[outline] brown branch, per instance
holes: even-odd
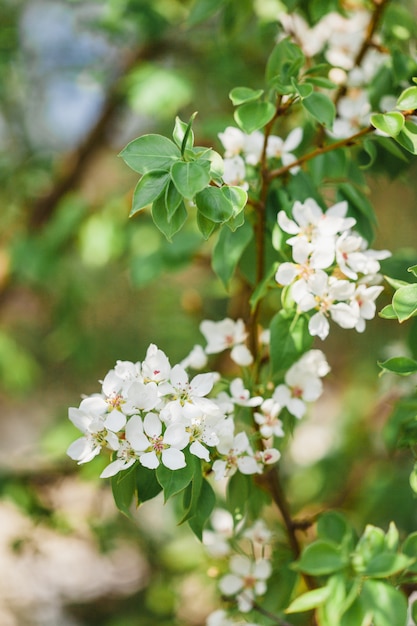
[[[312,159],[323,154],[336,150],[342,147],[353,146],[363,137],[375,131],[374,127],[370,126],[363,129],[357,133],[349,137],[340,140],[331,144],[327,144],[326,146],[320,146],[316,148],[311,152],[304,155],[292,163],[270,171],[269,174],[269,179],[279,178],[295,166],[299,166]]]
[[[158,57],[166,50],[166,45],[160,42],[155,43],[144,46],[130,54],[125,60],[119,76],[110,87],[107,94],[106,100],[99,118],[83,142],[72,153],[68,154],[61,165],[60,172],[50,189],[31,206],[29,220],[29,228],[38,229],[42,227],[53,214],[58,203],[67,193],[78,185],[88,163],[97,150],[105,142],[106,132],[114,121],[124,100],[124,96],[121,84],[128,73],[137,65],[144,61]]]

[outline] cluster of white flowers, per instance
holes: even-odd
[[[227,558],[228,564],[226,573],[219,578],[219,589],[223,595],[236,601],[238,610],[242,613],[248,613],[253,607],[258,597],[264,595],[267,589],[267,581],[272,572],[271,560],[271,548],[272,534],[262,519],[256,520],[251,527],[244,529],[244,521],[234,528],[232,515],[223,509],[216,509],[213,513],[211,519],[212,530],[205,531],[203,535],[203,543],[211,556]],[[233,621],[225,610],[218,610],[208,616],[205,626],[234,626],[248,623],[245,621]],[[236,554],[236,540],[239,544],[239,554]]]
[[[220,377],[214,372],[198,374],[190,379],[186,369],[180,363],[171,367],[169,360],[164,352],[151,343],[143,362],[118,361],[114,369],[110,370],[102,382],[101,392],[84,398],[78,408],[69,408],[69,418],[84,435],[69,446],[67,454],[81,464],[90,461],[103,449],[113,451],[115,459],[102,471],[101,477],[109,477],[127,469],[137,462],[149,469],[156,469],[161,463],[172,471],[186,467],[185,450],[210,464],[214,456],[213,469],[216,480],[230,476],[238,470],[246,474],[263,473],[265,465],[276,463],[280,455],[278,450],[265,445],[262,450],[254,450],[245,431],[235,433],[234,412],[238,406],[255,407],[264,402],[261,396],[252,397],[240,378],[232,379],[228,392],[223,390],[215,395],[212,388]],[[219,352],[226,347],[244,347],[242,343],[246,335],[242,321],[224,320],[220,323],[203,322],[202,326],[210,339],[207,350],[211,353]],[[213,327],[232,334],[228,341],[222,341],[222,331],[213,337]]]
[[[377,35],[373,36],[373,45],[365,52],[359,67],[355,62],[364,40],[371,18],[371,13],[364,9],[356,9],[350,13],[342,14],[335,12],[328,13],[311,28],[301,15],[281,13],[279,19],[284,33],[290,35],[302,49],[306,56],[310,58],[322,52],[324,57],[333,67],[328,76],[337,84],[344,86],[345,92],[337,104],[337,116],[330,134],[338,138],[348,137],[369,124],[371,108],[367,91],[367,87],[383,65],[388,62],[389,55],[381,50],[380,42]],[[380,106],[384,110],[384,102]]]
[[[380,269],[379,260],[390,257],[390,252],[385,250],[379,251],[368,249],[366,240],[351,228],[357,223],[354,218],[346,217],[348,206],[346,202],[340,202],[323,212],[314,199],[309,198],[303,203],[296,201],[292,209],[294,219],[290,219],[284,211],[278,213],[278,224],[283,231],[292,235],[286,242],[292,247],[293,262],[285,262],[280,265],[276,274],[276,280],[280,285],[289,286],[291,295],[301,313],[314,312],[309,321],[309,331],[311,335],[325,339],[329,332],[329,317],[340,326],[347,329],[354,328],[359,332],[364,332],[366,321],[374,317],[376,309],[375,300],[384,288],[378,285],[381,279],[378,273]]]
[[[237,128],[228,126],[223,133],[219,133],[220,140],[225,150],[224,157],[224,170],[223,179],[226,184],[240,186],[246,190],[250,187],[247,181],[247,165],[254,166],[259,164],[264,146],[265,137],[261,131],[255,131],[249,135]],[[266,158],[271,159],[280,159],[284,166],[290,165],[298,159],[292,152],[300,145],[303,138],[303,130],[299,126],[290,132],[285,140],[278,136],[270,135],[267,140],[266,149]],[[290,169],[291,174],[296,174],[299,169],[298,165]]]

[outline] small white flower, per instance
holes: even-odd
[[[280,437],[284,436],[282,421],[277,418],[281,410],[281,405],[272,398],[269,399],[265,400],[260,407],[260,412],[255,412],[254,415],[255,422],[260,426],[259,431],[264,439],[268,439],[273,436]]]
[[[272,570],[270,561],[266,559],[262,559],[254,561],[243,555],[233,555],[230,560],[230,569],[231,573],[226,575],[220,579],[219,584],[220,591],[227,596],[235,596],[238,603],[239,610],[242,612],[247,612],[251,610],[256,597],[265,594],[267,587],[266,580],[270,577]]]
[[[156,414],[152,413],[148,413],[145,418],[143,424],[143,431],[147,438],[147,444],[146,448],[144,447],[145,441],[137,441],[136,446],[140,446],[143,450],[139,458],[141,464],[150,469],[156,469],[160,463],[173,470],[180,469],[186,466],[185,457],[182,449],[189,443],[189,437],[185,430],[184,426],[180,424],[172,424],[167,427],[164,433],[162,433],[162,422]],[[141,434],[139,431],[137,438],[141,438]]]
[[[291,152],[294,150],[300,145],[303,137],[303,132],[302,128],[294,128],[289,134],[285,141],[278,136],[270,135],[267,142],[266,153],[268,158],[277,158],[281,159],[283,165],[286,166],[296,161],[297,157]],[[296,174],[300,168],[299,166],[295,166],[289,170],[291,174]]]
[[[184,369],[191,368],[197,370],[201,370],[206,366],[207,362],[207,357],[206,353],[201,345],[195,345],[187,357],[180,362],[180,364]]]
[[[249,185],[245,179],[246,175],[246,170],[245,163],[242,157],[238,155],[228,158],[224,158],[224,167],[223,180],[227,185],[238,186],[246,190],[249,188]]]
[[[236,378],[231,382],[230,387],[231,396],[234,403],[243,406],[253,407],[258,406],[262,403],[263,399],[261,396],[257,396],[251,397],[250,391],[244,388],[243,382],[241,378]]]
[[[221,437],[217,449],[224,458],[216,460],[213,465],[213,469],[216,480],[231,476],[238,470],[244,474],[249,474],[262,473],[262,468],[255,458],[246,433],[240,431],[231,441],[229,436]]]
[[[353,300],[358,304],[359,318],[355,328],[359,332],[364,332],[366,324],[366,321],[374,318],[376,310],[375,300],[383,290],[383,286],[367,286],[364,284],[359,284],[356,289],[353,298]]]
[[[142,374],[144,382],[153,382],[160,383],[168,380],[170,374],[171,368],[168,358],[162,350],[158,349],[156,345],[152,344],[148,347],[145,359],[142,363]]]
[[[102,448],[106,447],[112,450],[117,450],[119,446],[119,437],[114,433],[123,428],[126,422],[126,418],[118,411],[116,420],[113,413],[106,417],[75,408],[69,408],[69,418],[73,423],[84,435],[72,443],[68,448],[67,453],[73,460],[77,460],[79,465],[90,461],[99,454]]]
[[[233,347],[230,354],[231,359],[238,365],[243,367],[251,365],[253,362],[253,357],[249,349],[244,344],[240,344]]]
[[[200,330],[208,343],[205,350],[207,354],[214,354],[219,353],[226,349],[236,346],[245,342],[247,334],[243,320],[239,319],[235,321],[229,318],[216,322],[208,320],[201,321]]]

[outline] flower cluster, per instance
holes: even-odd
[[[324,340],[330,331],[329,318],[343,328],[349,329],[354,328],[359,332],[364,332],[366,321],[374,317],[376,309],[375,300],[384,288],[378,285],[381,278],[378,273],[380,269],[379,261],[390,256],[390,252],[383,250],[379,251],[368,249],[366,240],[351,228],[356,224],[355,218],[347,217],[348,204],[341,201],[323,212],[314,199],[309,198],[303,203],[296,201],[293,207],[291,220],[283,210],[278,213],[278,224],[283,231],[291,235],[286,242],[291,246],[293,262],[285,262],[280,265],[276,273],[276,281],[281,285],[289,287],[291,296],[297,305],[299,312],[312,314],[309,320],[309,333]]]
[[[244,529],[243,522],[234,529],[232,516],[226,510],[218,509],[213,512],[211,520],[213,531],[204,531],[203,542],[211,556],[227,558],[227,571],[219,579],[219,589],[224,596],[234,600],[239,611],[244,614],[250,612],[258,598],[264,595],[267,590],[267,581],[272,572],[271,557],[271,548],[272,534],[263,520],[256,520],[251,527]],[[238,624],[246,624],[247,622],[232,620],[226,611],[218,610],[208,616],[206,626],[232,626]],[[239,545],[239,554],[236,554],[236,541]],[[217,542],[221,549],[216,549]]]
[[[247,170],[247,166],[255,166],[259,164],[264,147],[265,136],[261,131],[255,131],[249,135],[235,127],[227,127],[223,133],[219,133],[219,138],[225,150],[224,157],[224,170],[223,179],[226,184],[240,186],[246,190],[249,188]],[[268,136],[266,147],[266,159],[279,159],[284,166],[290,165],[298,159],[292,152],[301,144],[303,137],[303,130],[299,126],[290,132],[285,140],[280,137],[273,135]],[[290,169],[291,174],[296,174],[299,169],[297,165]]]
[[[337,116],[330,134],[335,137],[343,138],[354,134],[369,124],[371,109],[367,88],[382,66],[388,62],[389,55],[383,51],[377,35],[373,34],[373,44],[365,53],[359,57],[359,53],[372,17],[367,10],[355,8],[351,13],[347,12],[343,15],[337,12],[329,12],[311,28],[301,15],[282,13],[279,17],[284,33],[291,35],[294,41],[300,46],[307,57],[312,58],[319,54],[333,67],[328,77],[337,84],[344,86],[344,95],[337,100]],[[379,104],[382,111],[385,107],[384,103],[390,94],[386,94]],[[360,58],[360,66],[356,61]]]
[[[110,370],[102,382],[101,392],[84,398],[78,408],[69,408],[69,418],[84,435],[68,446],[68,455],[80,463],[91,461],[103,448],[112,451],[114,459],[102,472],[101,477],[109,477],[129,468],[136,462],[149,469],[156,469],[161,463],[172,471],[186,467],[185,450],[208,463],[212,463],[216,480],[230,476],[238,470],[245,474],[263,473],[265,466],[276,462],[280,456],[278,450],[268,446],[254,450],[245,431],[235,433],[234,413],[240,407],[256,407],[264,401],[260,396],[252,397],[240,378],[232,379],[228,391],[222,390],[215,395],[213,388],[219,377],[215,372],[198,374],[191,379],[183,365],[177,364],[172,367],[165,353],[152,343],[143,362],[118,361],[114,369]],[[230,322],[239,330],[227,345],[241,346],[246,335],[242,323],[223,320],[219,328],[230,330]],[[208,352],[221,351],[225,346],[220,334],[208,344]],[[213,328],[208,322],[203,325],[209,336]]]

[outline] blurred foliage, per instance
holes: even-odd
[[[283,6],[300,11],[313,24],[324,9],[340,10],[339,1],[219,0],[0,0],[0,234],[0,396],[3,401],[0,494],[7,501],[12,501],[37,523],[46,523],[61,532],[74,532],[45,496],[45,486],[70,469],[63,452],[75,433],[65,420],[65,406],[75,403],[80,389],[87,394],[96,388],[96,379],[119,359],[137,361],[152,340],[178,361],[199,338],[198,323],[204,317],[216,318],[234,312],[226,309],[226,290],[211,278],[206,243],[195,227],[189,226],[168,243],[145,212],[128,221],[132,192],[136,178],[115,155],[134,137],[151,132],[171,134],[173,118],[179,113],[184,120],[198,110],[194,126],[199,145],[218,147],[216,135],[232,122],[232,107],[227,93],[239,83],[255,89],[262,87],[265,61],[277,36],[277,11]],[[344,444],[327,451],[314,466],[286,468],[294,506],[301,511],[315,501],[354,510],[358,527],[366,521],[387,527],[393,507],[398,513],[397,523],[403,533],[415,529],[415,501],[410,496],[407,479],[412,465],[408,456],[397,453],[396,472],[379,428],[386,418],[385,399],[375,412],[376,360],[389,357],[389,344],[401,335],[396,325],[380,320],[369,330],[365,346],[361,337],[345,338],[342,332],[328,342],[334,358],[331,380]],[[97,513],[90,521],[102,549],[108,536],[125,536],[147,555],[153,572],[147,588],[126,598],[108,598],[67,608],[79,626],[164,626],[187,623],[175,621],[182,586],[190,570],[203,565],[198,545],[187,535],[175,541],[164,530],[159,537],[142,526],[140,537],[132,525],[114,514],[109,519]],[[386,263],[387,273],[410,281],[403,268],[417,263],[414,230],[408,226],[414,216],[416,196],[415,173],[406,178],[407,158],[398,150],[391,173],[397,182],[381,182],[372,166],[365,172],[376,177],[372,194],[376,199],[382,244],[400,251]],[[392,41],[396,76],[399,83],[417,68],[406,67],[401,45],[416,35],[417,25],[399,3],[388,7],[386,38]],[[383,434],[388,443],[399,436],[408,407],[400,407],[398,417]],[[10,425],[17,411],[21,430],[32,432],[29,455]],[[417,324],[408,321],[410,354],[417,359]],[[99,474],[93,466],[85,468],[85,480]],[[384,162],[383,140],[377,147],[379,165]],[[379,79],[389,89],[392,77],[382,73]],[[365,148],[361,156],[366,166],[373,157]],[[229,290],[239,302],[239,290],[233,281]],[[352,375],[353,362],[360,363],[356,376]],[[329,167],[325,159],[311,167]],[[201,624],[198,616],[188,624]]]

